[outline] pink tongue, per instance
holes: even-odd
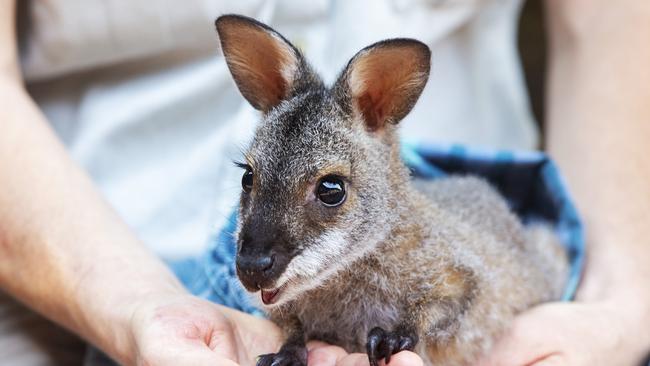
[[[261,290],[261,296],[262,302],[266,305],[267,305],[271,304],[273,300],[279,291],[279,289],[276,289],[271,291]]]

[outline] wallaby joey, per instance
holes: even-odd
[[[378,42],[355,54],[331,88],[325,85],[297,48],[271,28],[252,19],[235,15],[223,15],[215,21],[226,62],[243,97],[262,114],[262,120],[240,166],[244,169],[237,235],[237,275],[246,289],[257,294],[270,318],[286,332],[286,342],[276,354],[261,355],[257,365],[305,365],[307,361],[306,340],[320,340],[344,347],[349,352],[367,352],[372,366],[402,350],[414,350],[430,365],[468,365],[484,354],[517,313],[537,303],[560,298],[568,265],[558,240],[546,226],[524,227],[501,196],[484,181],[473,177],[453,177],[430,181],[413,181],[401,159],[396,125],[410,112],[427,82],[430,66],[430,51],[426,45],[413,39],[392,39]]]

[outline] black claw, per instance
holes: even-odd
[[[398,351],[408,350],[411,351],[414,349],[416,344],[418,340],[417,336],[401,336],[399,342]]]
[[[392,355],[398,351],[399,336],[391,333],[384,340],[382,350],[383,356],[385,359],[385,363],[388,364]]]
[[[272,362],[274,354],[265,354],[259,356],[257,362],[256,361],[256,366],[270,366],[270,362]]]
[[[273,354],[266,354],[259,356],[256,366],[306,366],[306,350],[305,352],[295,349],[289,350],[281,350],[280,352]]]
[[[375,326],[368,334],[366,347],[369,360],[371,366],[378,366],[379,360],[384,359],[386,364],[390,363],[391,356],[396,353],[403,350],[413,350],[418,340],[417,335],[406,334],[402,331],[391,332],[387,332],[380,328]]]
[[[378,350],[385,335],[385,331],[382,328],[376,327],[369,332],[367,340],[367,345],[366,347],[370,365],[373,366],[378,366],[378,360],[381,359],[378,354]]]

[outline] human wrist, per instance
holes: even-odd
[[[126,271],[118,277],[101,276],[95,279],[85,279],[79,286],[78,295],[81,305],[74,323],[78,325],[80,334],[122,365],[134,365],[138,352],[136,339],[138,331],[138,322],[134,319],[136,315],[142,308],[149,307],[165,298],[171,298],[187,295],[186,291],[173,275],[160,263],[148,263],[143,268],[142,264],[133,271]],[[102,294],[98,295],[98,288],[103,288]],[[131,276],[126,272],[132,272]]]
[[[588,302],[615,302],[621,300],[625,301],[634,299],[636,303],[644,304],[650,310],[650,283],[646,280],[650,275],[648,258],[642,257],[643,253],[637,253],[631,250],[623,250],[612,245],[606,246],[588,245],[588,251],[587,266],[576,296],[577,300]]]
[[[611,328],[606,330],[615,336],[610,339],[616,339],[619,343],[616,351],[626,354],[630,357],[640,362],[643,358],[647,357],[647,353],[650,349],[650,330],[647,328],[650,321],[649,305],[646,298],[632,296],[632,297],[609,298],[601,303],[607,317],[606,321],[611,325]]]
[[[610,250],[610,255],[601,257],[593,256],[589,263],[576,297],[577,302],[594,305],[602,309],[608,318],[607,322],[613,326],[611,331],[628,340],[624,343],[631,354],[647,352],[650,342],[650,332],[647,327],[650,322],[650,285],[646,280],[647,276],[636,257],[631,257],[617,250]],[[635,337],[629,337],[632,333]]]

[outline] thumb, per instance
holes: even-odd
[[[517,317],[508,331],[496,343],[488,355],[478,365],[485,366],[557,365],[560,360],[556,353],[558,351],[556,346],[561,340],[562,335],[553,327],[554,323],[551,314],[541,307],[521,314]]]
[[[219,322],[213,329],[211,333],[207,344],[208,348],[218,355],[226,359],[237,361],[238,357],[236,346],[236,337],[231,326],[230,326],[229,322]]]

